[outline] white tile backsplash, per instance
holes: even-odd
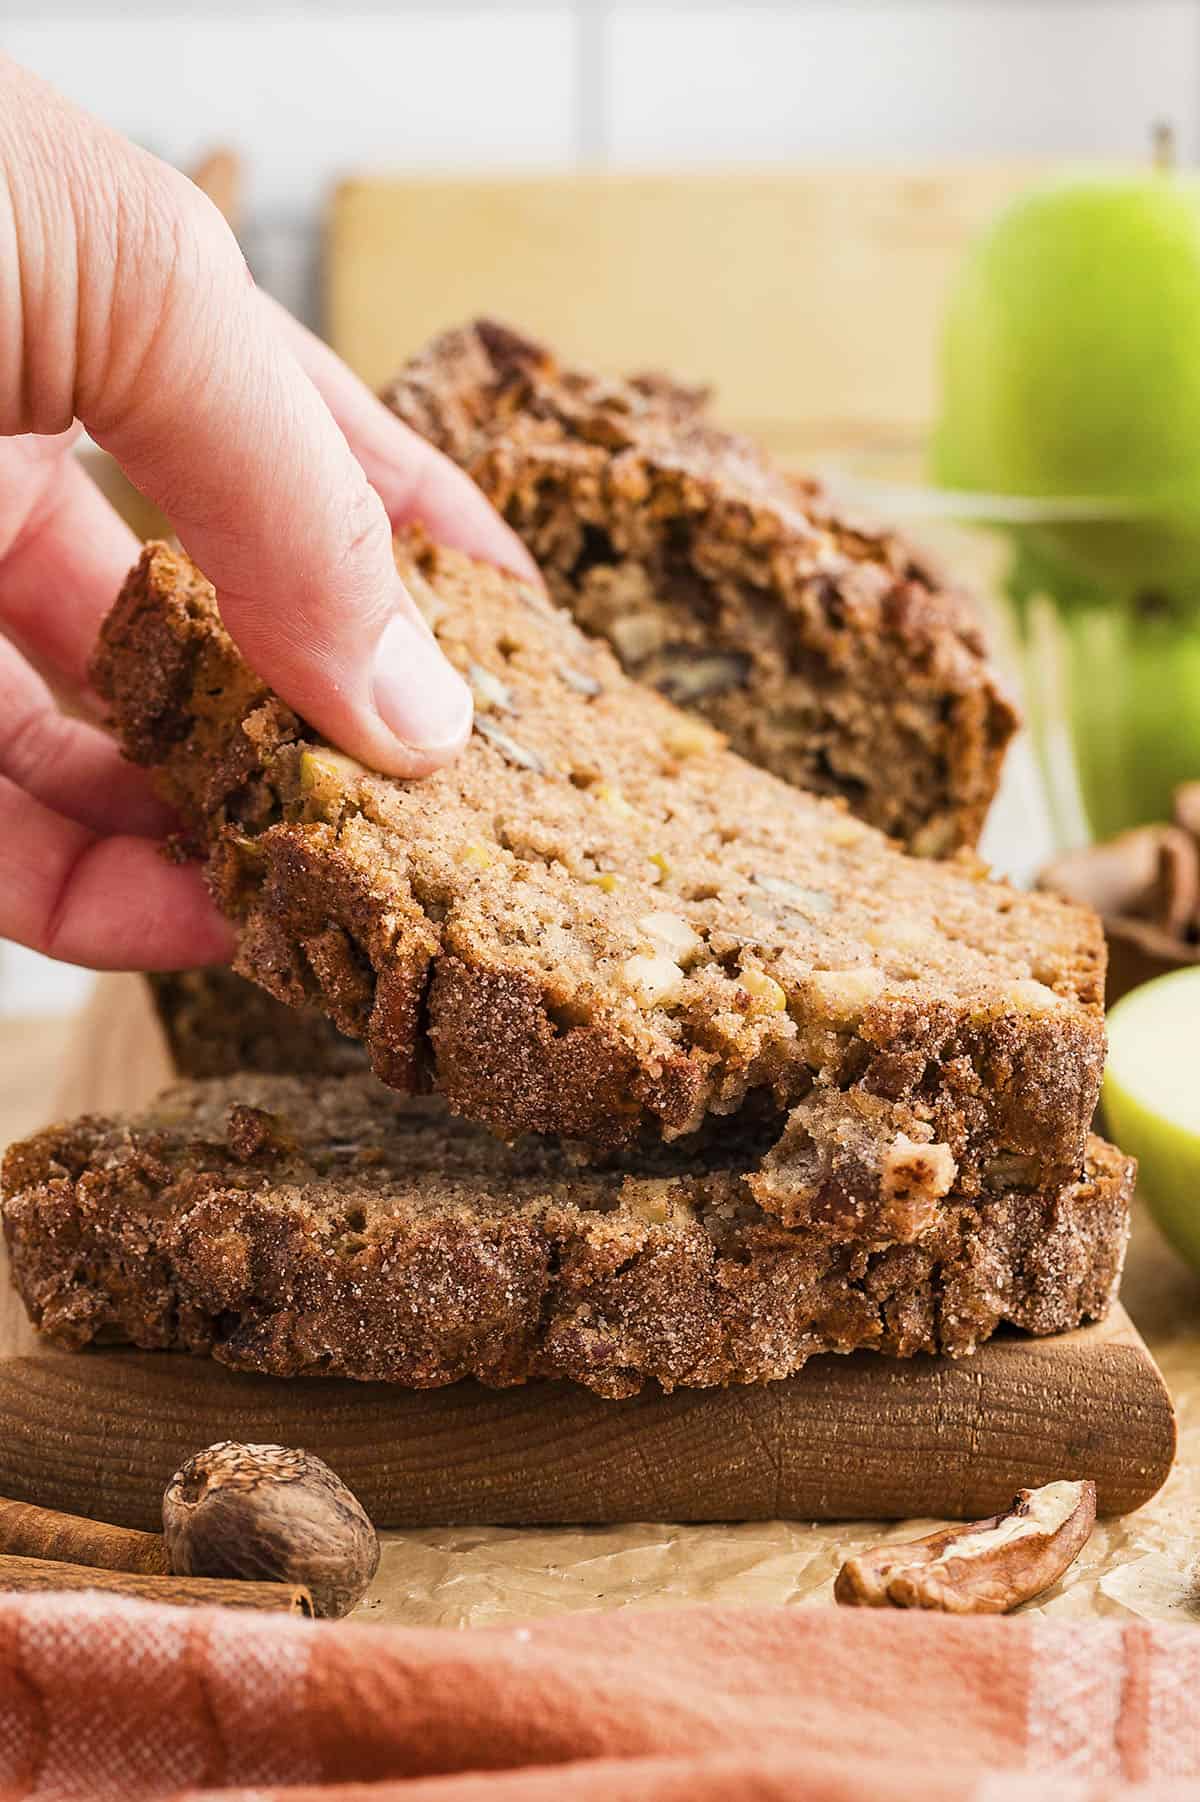
[[[579,155],[632,162],[1012,155],[1141,155],[1153,120],[1170,119],[1189,161],[1200,151],[1200,0],[754,0],[744,5],[687,0],[562,0],[358,6],[345,12],[327,0],[260,0],[258,5],[85,4],[83,0],[17,0],[0,19],[0,45],[87,106],[174,160],[186,162],[216,139],[232,140],[249,154],[258,209],[312,212],[326,183],[347,168],[564,164]]]
[[[720,161],[804,157],[841,160],[899,157],[1059,155],[1139,156],[1147,153],[1151,124],[1161,118],[1175,125],[1182,154],[1192,160],[1197,150],[1197,92],[1200,85],[1200,9],[1190,0],[899,0],[814,1],[790,6],[615,5],[610,25],[611,88],[610,151],[618,161]]]
[[[65,19],[51,8],[0,22],[0,46],[80,103],[168,159],[185,164],[217,141],[245,151],[255,210],[315,215],[325,189],[345,172],[363,167],[561,164],[571,153],[573,108],[573,25],[568,10],[516,6],[505,8],[393,8],[389,11],[242,10],[237,16],[194,8],[128,11],[103,5]]]

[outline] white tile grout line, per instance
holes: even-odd
[[[235,18],[239,21],[248,14],[298,13],[313,16],[328,16],[331,26],[340,23],[339,14],[356,13],[367,16],[405,14],[466,14],[523,11],[555,13],[571,10],[576,0],[356,0],[343,7],[334,0],[248,0],[173,0],[125,0],[114,9],[125,15],[149,15],[166,16],[186,13],[190,22],[205,18]],[[97,11],[95,0],[15,0],[3,10],[4,22],[45,22],[56,17],[66,20]],[[786,4],[788,0],[769,0],[770,5]]]
[[[347,10],[367,15],[405,13],[439,13],[455,15],[520,10],[552,13],[580,9],[610,11],[610,0],[356,0]],[[334,23],[338,9],[330,0],[249,0],[185,0],[122,0],[121,12],[164,15],[186,12],[190,19],[230,17],[253,13],[297,12],[312,15],[328,15]],[[95,11],[95,0],[15,0],[4,12],[6,22],[43,21],[55,17],[67,19]],[[1110,4],[1128,4],[1128,0],[999,0],[999,4],[1014,8],[1042,9],[1045,5],[1066,9],[1101,11]],[[738,10],[739,0],[653,0],[657,10],[678,12]],[[746,0],[745,10],[787,14],[819,0]],[[902,10],[925,0],[841,0],[862,10]],[[612,0],[629,11],[636,11],[637,0]],[[934,0],[948,9],[962,4],[962,0]]]
[[[573,41],[574,87],[573,149],[576,163],[585,166],[603,165],[608,160],[610,147],[610,94],[611,72],[610,29],[613,0],[574,0]]]

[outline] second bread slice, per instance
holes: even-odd
[[[493,321],[442,333],[412,359],[383,395],[393,411],[462,465],[530,548],[553,593],[586,629],[609,640],[627,671],[720,727],[740,754],[808,790],[845,797],[854,811],[922,853],[941,855],[977,840],[1017,718],[985,647],[974,610],[901,537],[840,514],[816,482],[790,478],[752,443],[715,423],[705,393],[654,375],[618,381],[563,365],[550,350]]]
[[[237,1369],[279,1376],[336,1375],[428,1388],[470,1376],[499,1387],[538,1377],[569,1378],[611,1398],[634,1394],[646,1381],[699,1387],[785,1378],[819,1351],[969,1352],[1004,1322],[1046,1335],[1103,1315],[1113,1298],[1126,1243],[1132,1164],[1093,1139],[1084,1177],[1056,1193],[995,1193],[975,1207],[955,1198],[918,1244],[869,1250],[787,1231],[751,1203],[737,1170],[757,1147],[731,1133],[719,1164],[663,1146],[636,1169],[581,1170],[555,1145],[528,1139],[512,1149],[450,1115],[435,1098],[401,1105],[371,1078],[241,1078],[176,1086],[133,1120],[83,1117],[12,1147],[3,1164],[3,1218],[15,1280],[35,1324],[61,1344],[118,1343],[207,1354]]]

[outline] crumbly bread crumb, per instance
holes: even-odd
[[[281,1376],[324,1374],[428,1388],[470,1377],[498,1387],[537,1378],[569,1378],[609,1397],[629,1396],[651,1380],[665,1388],[767,1381],[793,1374],[814,1353],[869,1348],[905,1358],[919,1352],[968,1353],[1005,1321],[1035,1334],[1055,1333],[1104,1314],[1115,1294],[1127,1233],[1132,1164],[1093,1138],[1084,1177],[1058,1192],[986,1194],[975,1205],[951,1198],[919,1242],[872,1249],[787,1230],[752,1203],[738,1165],[753,1164],[758,1146],[730,1131],[703,1156],[658,1144],[629,1165],[583,1170],[555,1143],[529,1139],[510,1147],[450,1115],[435,1097],[404,1103],[366,1075],[312,1080],[242,1076],[231,1081],[176,1085],[135,1120],[83,1117],[11,1147],[3,1164],[3,1220],[16,1283],[34,1324],[62,1346],[123,1343],[209,1355],[236,1369]]]
[[[752,443],[713,424],[706,392],[654,375],[618,381],[562,365],[549,349],[491,321],[437,336],[383,393],[397,415],[462,464],[528,545],[556,598],[587,630],[607,637],[627,670],[720,728],[738,752],[803,788],[844,797],[855,811],[924,854],[942,855],[977,841],[1018,716],[990,662],[973,609],[900,537],[839,513],[819,483],[785,476]]]
[[[911,1105],[859,1090],[817,1090],[794,1107],[781,1137],[748,1181],[758,1202],[789,1226],[805,1226],[847,1240],[911,1242],[930,1227],[944,1198],[952,1193],[959,1170],[949,1146],[934,1142],[933,1130]]]
[[[672,746],[684,715],[622,674],[611,657],[532,587],[417,540],[398,547],[403,576],[430,616],[443,649],[487,698],[466,751],[453,765],[420,782],[380,778],[326,747],[244,666],[219,621],[211,588],[182,554],[150,545],[105,626],[94,675],[130,756],[150,767],[208,852],[216,899],[240,926],[237,969],[292,1006],[320,1006],[342,1032],[365,1041],[373,1070],[396,1089],[440,1088],[456,1110],[507,1135],[556,1132],[599,1147],[633,1141],[646,1127],[673,1138],[764,1095],[783,1113],[816,1091],[859,1092],[902,1110],[908,1136],[949,1148],[961,1194],[978,1193],[985,1168],[1000,1154],[1029,1161],[1035,1187],[1055,1187],[1079,1175],[1103,1059],[1103,939],[1093,915],[989,881],[974,859],[939,864],[907,857],[835,803],[800,792],[713,743],[681,757]],[[878,1165],[896,1137],[887,1119]]]

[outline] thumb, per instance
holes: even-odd
[[[253,668],[320,731],[374,767],[400,774],[423,774],[455,753],[471,729],[468,688],[443,657],[397,575],[386,512],[316,390],[290,354],[257,297],[234,239],[215,208],[185,179],[87,117],[10,62],[0,60],[0,159],[22,285],[20,356],[0,361],[0,431],[60,431],[75,414],[173,521],[185,546],[216,586],[226,624]]]

